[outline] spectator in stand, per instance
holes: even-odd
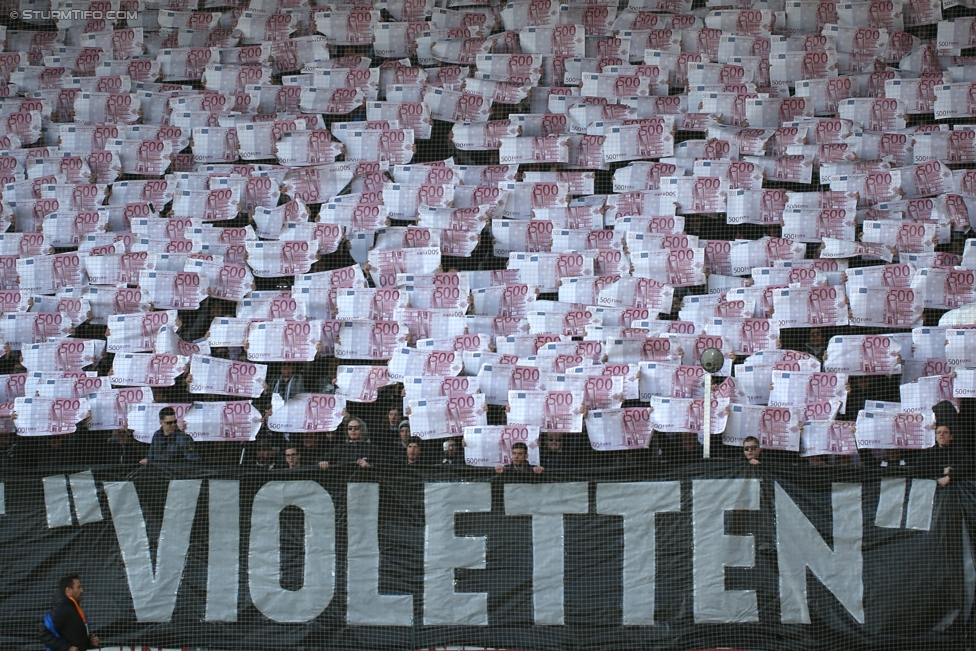
[[[554,432],[542,432],[541,436],[543,444],[540,454],[540,462],[542,466],[549,471],[560,471],[572,469],[574,466],[572,454],[569,450],[565,449],[562,433]]]
[[[303,376],[299,372],[297,365],[293,362],[283,362],[280,367],[279,375],[269,385],[271,394],[278,394],[286,402],[298,395],[305,392]]]
[[[143,466],[151,462],[199,462],[200,458],[194,448],[194,442],[186,433],[178,429],[178,424],[175,411],[172,407],[163,407],[159,413],[160,428],[154,432],[147,457],[139,461]]]
[[[364,422],[358,418],[352,418],[347,422],[346,429],[347,437],[345,443],[339,445],[336,450],[336,459],[334,463],[320,462],[319,467],[324,470],[332,468],[353,469],[357,468],[366,469],[373,467],[370,458],[373,453],[370,443],[368,431]]]
[[[441,463],[442,466],[462,466],[466,465],[463,449],[463,439],[455,438],[444,439],[443,446],[443,453]]]
[[[330,463],[335,463],[337,459],[338,450],[340,443],[337,431],[330,431],[317,434],[318,441],[314,458],[318,459],[318,465],[320,469],[324,470],[328,469]]]
[[[406,451],[409,440],[412,438],[408,420],[403,420],[399,423],[398,430],[398,437],[392,444],[388,450],[387,455],[388,461],[392,463],[398,463],[402,461],[406,458]]]
[[[388,459],[394,458],[397,453],[403,454],[406,444],[399,436],[400,424],[404,420],[398,408],[392,408],[384,413],[384,417],[370,426],[371,431],[376,432],[374,442],[380,455]]]
[[[253,463],[249,468],[260,470],[273,470],[278,464],[278,457],[274,448],[269,444],[265,442],[258,443],[254,456]]]
[[[285,459],[288,469],[296,469],[301,467],[302,465],[301,461],[302,455],[301,451],[295,447],[290,447],[285,449],[284,454]]]
[[[528,474],[534,473],[539,475],[544,471],[544,467],[540,466],[534,466],[528,463],[528,446],[523,442],[517,442],[512,444],[511,457],[511,463],[505,466],[499,466],[495,468],[495,472],[499,474],[505,473]]]
[[[133,438],[132,431],[126,428],[116,429],[105,442],[99,463],[114,465],[130,465],[137,464],[147,456],[147,445]]]
[[[290,442],[283,444],[279,449],[283,457],[287,448],[295,448],[301,453],[302,457],[310,463],[314,460],[323,461],[327,461],[332,460],[334,454],[331,450],[331,447],[321,433],[317,432],[310,432],[299,435],[295,433]]]
[[[756,437],[750,436],[743,441],[743,451],[745,464],[754,465],[761,465],[760,457],[762,450],[759,441]]]
[[[822,328],[811,328],[808,332],[808,339],[806,344],[801,351],[810,354],[822,361],[826,350],[827,344]]]
[[[405,461],[405,466],[412,468],[419,468],[426,465],[423,460],[422,440],[418,437],[410,437],[407,443]]]
[[[940,423],[936,428],[935,436],[936,445],[923,451],[917,459],[915,475],[923,478],[936,479],[938,485],[942,487],[948,486],[952,478],[961,478],[965,476],[968,465],[960,448],[954,445],[952,429],[948,424]]]
[[[318,386],[318,393],[325,394],[335,394],[338,388],[336,384],[337,380],[338,360],[330,357],[326,362],[324,370]]]
[[[382,442],[395,441],[398,439],[399,427],[403,419],[402,413],[399,408],[394,407],[388,410],[385,421],[380,429]]]

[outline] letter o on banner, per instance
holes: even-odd
[[[335,504],[328,492],[317,483],[309,481],[267,482],[255,495],[252,508],[249,559],[249,585],[252,602],[259,611],[271,620],[284,623],[307,622],[321,614],[331,602],[335,591],[336,556],[335,551]],[[305,551],[304,574],[302,588],[294,591],[283,589],[280,584],[280,512],[287,506],[299,507],[304,513],[305,521],[304,539]]]

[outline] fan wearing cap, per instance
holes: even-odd
[[[393,439],[387,449],[387,462],[393,464],[399,464],[403,462],[407,459],[407,450],[411,435],[410,425],[407,419],[400,421],[397,430],[397,437]]]

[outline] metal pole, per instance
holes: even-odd
[[[712,373],[704,372],[704,414],[703,425],[704,429],[703,444],[703,459],[710,459],[711,445],[710,425],[711,417],[711,405],[712,377]]]

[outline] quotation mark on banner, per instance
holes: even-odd
[[[56,475],[46,477],[42,479],[48,527],[53,528],[72,525],[72,503],[75,516],[79,525],[100,521],[103,519],[94,478],[90,470],[71,475]]]
[[[909,481],[905,478],[888,478],[881,481],[879,500],[875,518],[875,526],[886,528],[901,528],[904,518],[904,528],[921,531],[930,531],[936,485],[935,480],[915,479],[911,481],[907,509],[905,507],[905,496]]]

